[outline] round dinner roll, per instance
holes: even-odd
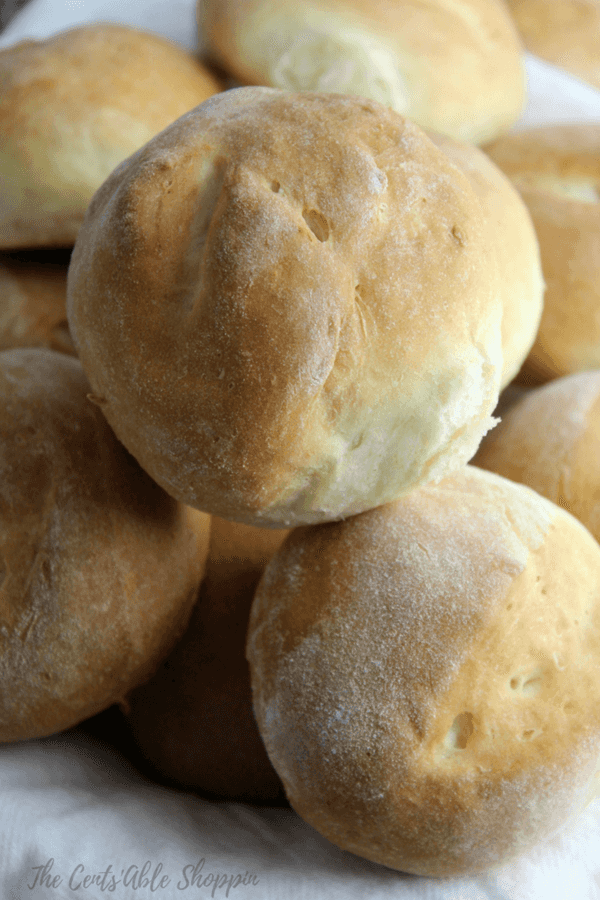
[[[300,816],[339,847],[403,872],[442,877],[477,873],[504,862],[551,833],[595,796],[600,755],[600,546],[576,519],[527,488],[470,466],[459,473],[347,521],[295,529],[269,564],[257,590],[250,617],[247,648],[257,723],[274,767],[282,780],[290,803]]]
[[[600,370],[566,376],[528,392],[511,407],[499,425],[487,435],[473,460],[474,464],[526,485],[567,510],[581,521],[600,543]]]
[[[488,231],[490,244],[494,245],[497,253],[503,304],[502,335],[503,364],[501,387],[506,387],[517,375],[535,340],[541,319],[545,286],[542,271],[538,242],[528,210],[515,187],[485,153],[472,145],[439,134],[429,133],[430,138],[468,178],[481,204]]]
[[[485,150],[496,164],[516,185],[530,212],[540,246],[543,273],[547,286],[542,317],[537,337],[520,376],[533,384],[582,370],[600,367],[600,122],[575,125],[544,126],[508,136],[487,146]]]
[[[179,116],[221,89],[220,84],[198,60],[164,38],[115,23],[99,23],[63,31],[43,41],[26,40],[0,51],[0,181],[0,249],[46,246],[72,247],[92,194],[118,164]]]
[[[177,503],[149,479],[114,436],[99,409],[87,399],[89,387],[77,359],[37,348],[0,352],[0,559],[2,575],[0,618],[0,742],[45,736],[69,727],[123,699],[136,686],[148,679],[185,629],[203,575],[208,549],[210,517]]]
[[[500,342],[502,309],[497,264],[478,201],[466,178],[416,126],[372,100],[317,93],[292,94],[260,86],[223,92],[180,119],[115,171],[94,197],[73,253],[68,280],[68,317],[74,340],[95,395],[115,433],[150,475],[177,499],[218,516],[256,526],[285,527],[343,517],[372,507],[461,465],[475,453],[498,397],[502,357]]]
[[[376,100],[423,126],[475,143],[492,139],[509,128],[519,117],[524,103],[524,74],[521,43],[515,26],[502,0],[457,0],[453,5],[435,0],[426,4],[411,0],[320,0],[274,3],[269,0],[200,0],[197,7],[200,36],[218,62],[244,83],[261,84],[293,91],[308,90],[360,95]]]
[[[69,333],[66,310],[68,255],[60,251],[39,251],[35,254],[0,255],[0,350],[22,347],[44,347],[75,356],[75,349]]]
[[[600,3],[596,0],[506,0],[527,49],[538,56],[574,74],[600,89]]]
[[[255,589],[265,567],[288,533],[284,530],[260,529],[214,517],[211,521],[210,545],[206,574],[190,623],[183,637],[150,681],[134,691],[127,699],[124,709],[138,745],[160,774],[175,784],[223,798],[264,803],[280,801],[284,796],[281,782],[272,767],[257,729],[252,708],[249,668],[244,653],[249,612]]]

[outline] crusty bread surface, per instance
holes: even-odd
[[[149,678],[185,629],[203,574],[208,550],[209,516],[178,504],[150,480],[115,438],[98,408],[86,398],[90,389],[77,360],[48,350],[24,349],[0,353],[0,559],[3,563],[0,618],[0,741],[14,741],[49,735],[73,725],[123,699],[131,689]]]
[[[474,874],[495,866],[532,847],[595,796],[600,745],[600,710],[597,675],[600,653],[600,547],[574,517],[527,488],[468,465],[463,471],[391,503],[342,522],[295,529],[266,568],[252,606],[247,649],[257,721],[270,758],[296,811],[334,844],[405,873],[439,876]]]
[[[0,51],[0,181],[0,249],[11,249],[43,246],[72,247],[92,194],[118,164],[181,115],[221,89],[220,84],[200,62],[178,46],[158,36],[116,23],[99,23],[66,30],[41,41],[26,40]]]
[[[600,371],[594,370],[563,377],[525,393],[507,412],[500,424],[487,435],[473,460],[476,465],[528,486],[570,512],[586,526],[599,542],[600,534]]]
[[[176,498],[218,516],[259,526],[284,527],[342,517],[367,509],[464,464],[492,423],[502,367],[501,332],[502,305],[496,257],[488,241],[480,205],[468,181],[419,128],[376,102],[353,97],[314,93],[291,94],[267,88],[241,88],[218,95],[179,120],[118,168],[95,195],[73,253],[68,280],[68,317],[75,344],[97,400],[115,432],[150,475]]]

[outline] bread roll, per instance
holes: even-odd
[[[468,178],[481,204],[488,231],[488,241],[496,248],[503,304],[502,331],[503,369],[500,387],[505,387],[515,378],[533,345],[540,324],[545,286],[542,272],[539,248],[534,228],[528,210],[515,187],[486,154],[474,146],[434,133],[428,133],[432,140]]]
[[[265,0],[202,0],[198,3],[199,29],[216,59],[245,83],[267,85],[284,89],[335,92],[359,95],[376,100],[423,126],[475,143],[490,140],[509,128],[519,117],[524,101],[524,74],[520,41],[515,26],[503,3],[498,0],[460,0],[452,5],[441,2],[420,3],[413,0],[316,0],[276,3]]]
[[[75,350],[69,332],[66,314],[66,300],[68,260],[66,254],[54,253],[23,254],[19,256],[0,255],[0,350],[18,347],[44,347],[75,356]]]
[[[342,517],[367,509],[459,466],[475,452],[498,396],[502,358],[500,339],[502,309],[496,260],[485,230],[480,206],[466,178],[416,126],[371,100],[327,94],[291,94],[267,88],[241,88],[218,95],[172,125],[113,173],[93,199],[72,256],[68,285],[68,319],[77,348],[99,404],[117,435],[148,473],[175,498],[219,516],[257,526],[284,527]]]
[[[124,708],[139,747],[160,773],[176,784],[220,797],[255,802],[273,802],[284,798],[281,783],[270,763],[257,729],[252,708],[249,671],[244,652],[249,611],[255,588],[266,565],[286,535],[286,531],[254,528],[213,517],[211,524],[211,536],[206,575],[189,625],[184,636],[151,680],[130,695]]]
[[[578,371],[600,367],[600,122],[577,125],[547,126],[508,136],[484,148],[490,157],[518,188],[531,214],[540,246],[543,272],[547,287],[539,332],[521,375],[530,385]]]
[[[257,722],[270,757],[295,811],[333,843],[368,859],[408,873],[447,877],[482,872],[527,849],[556,829],[595,795],[600,751],[600,546],[576,519],[527,488],[470,466],[461,472],[345,522],[295,529],[264,571],[251,612],[247,648]]]
[[[600,89],[600,3],[596,0],[506,0],[526,47],[534,54],[574,74]]]
[[[508,411],[504,419],[485,439],[473,461],[477,465],[530,487],[576,516],[600,542],[600,371],[595,370],[564,377],[527,393]]]
[[[137,685],[148,679],[185,629],[203,574],[208,547],[209,517],[178,504],[153,483],[117,441],[97,407],[87,400],[88,386],[78,361],[50,350],[10,350],[0,354],[0,558],[2,569],[2,605],[0,609],[0,741],[14,741],[48,735],[73,725],[120,700]]]
[[[46,246],[72,246],[92,194],[118,164],[175,119],[221,89],[207,69],[179,47],[155,35],[113,23],[102,23],[71,29],[41,41],[23,41],[0,52],[0,176],[3,186],[0,195],[0,249]]]

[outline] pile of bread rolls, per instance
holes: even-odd
[[[596,796],[600,769],[600,507],[597,468],[600,426],[600,336],[600,128],[588,126],[506,134],[525,102],[522,51],[515,24],[501,0],[463,0],[455,5],[321,0],[280,7],[259,0],[205,0],[198,16],[213,62],[242,84],[228,91],[206,65],[158,37],[111,23],[86,27],[0,51],[0,242],[1,598],[0,741],[55,734],[115,704],[156,777],[210,796],[265,803],[287,798],[298,814],[337,846],[399,871],[437,876],[477,873],[500,864],[554,832]]]

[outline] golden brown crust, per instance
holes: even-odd
[[[47,253],[42,260],[30,255],[26,259],[16,256],[0,255],[0,350],[22,347],[43,347],[72,355],[76,353],[69,331],[66,313],[67,275],[68,263],[58,255],[56,261],[48,259]]]
[[[158,36],[113,23],[102,23],[71,29],[41,41],[23,41],[0,52],[0,130],[3,136],[0,160],[2,191],[0,198],[0,249],[41,246],[72,247],[92,194],[117,165],[175,119],[222,88],[204,66],[180,48]]]
[[[508,136],[486,147],[486,152],[517,186],[530,212],[539,242],[544,276],[547,286],[539,332],[519,379],[526,378],[532,383],[539,383],[563,375],[600,366],[600,123],[588,123],[580,125],[548,126]]]
[[[0,560],[3,568],[0,601],[0,741],[12,741],[47,735],[71,726],[122,699],[129,690],[148,679],[185,628],[204,570],[208,545],[209,517],[173,502],[139,467],[114,437],[97,407],[87,399],[89,387],[77,360],[46,350],[16,350],[0,353]]]
[[[511,407],[499,425],[487,435],[473,461],[476,465],[528,486],[568,511],[582,522],[600,542],[600,470],[598,464],[600,457],[600,371],[590,371],[564,377],[527,393]]]
[[[493,0],[473,0],[418,2],[411,0],[312,0],[295,3],[276,3],[271,0],[210,0],[198,4],[200,32],[219,62],[246,84],[262,84],[289,90],[319,90],[365,96],[387,105],[421,125],[478,144],[507,130],[518,118],[524,102],[524,75],[521,46],[516,29],[503,3]]]
[[[600,89],[600,6],[596,0],[506,0],[527,49],[544,59],[578,76]]]
[[[503,304],[502,331],[503,365],[501,388],[506,387],[518,373],[535,340],[541,319],[545,286],[542,273],[539,248],[534,228],[528,210],[515,187],[487,155],[474,146],[434,133],[428,133],[432,140],[467,176],[481,204],[488,231],[488,240],[497,253]]]
[[[251,612],[247,648],[257,722],[268,752],[295,810],[338,846],[402,871],[439,876],[477,873],[531,847],[590,799],[600,748],[600,721],[597,671],[600,653],[600,547],[573,517],[526,488],[469,466],[458,474],[345,522],[295,529],[264,571]]]
[[[266,565],[286,535],[286,531],[256,528],[215,518],[211,519],[211,536],[206,575],[189,625],[182,639],[151,680],[127,697],[127,715],[136,739],[144,754],[162,774],[177,784],[225,798],[265,803],[283,799],[283,788],[270,763],[257,729],[252,709],[249,672],[244,652],[248,617],[255,588]]]
[[[266,88],[243,88],[218,95],[179,120],[118,169],[96,194],[72,256],[68,287],[68,318],[82,363],[112,427],[144,468],[176,498],[225,518],[277,527],[341,517],[370,507],[462,464],[475,452],[497,398],[501,364],[500,333],[501,307],[497,265],[484,234],[481,208],[466,179],[416,126],[373,101],[328,94],[291,94]]]

